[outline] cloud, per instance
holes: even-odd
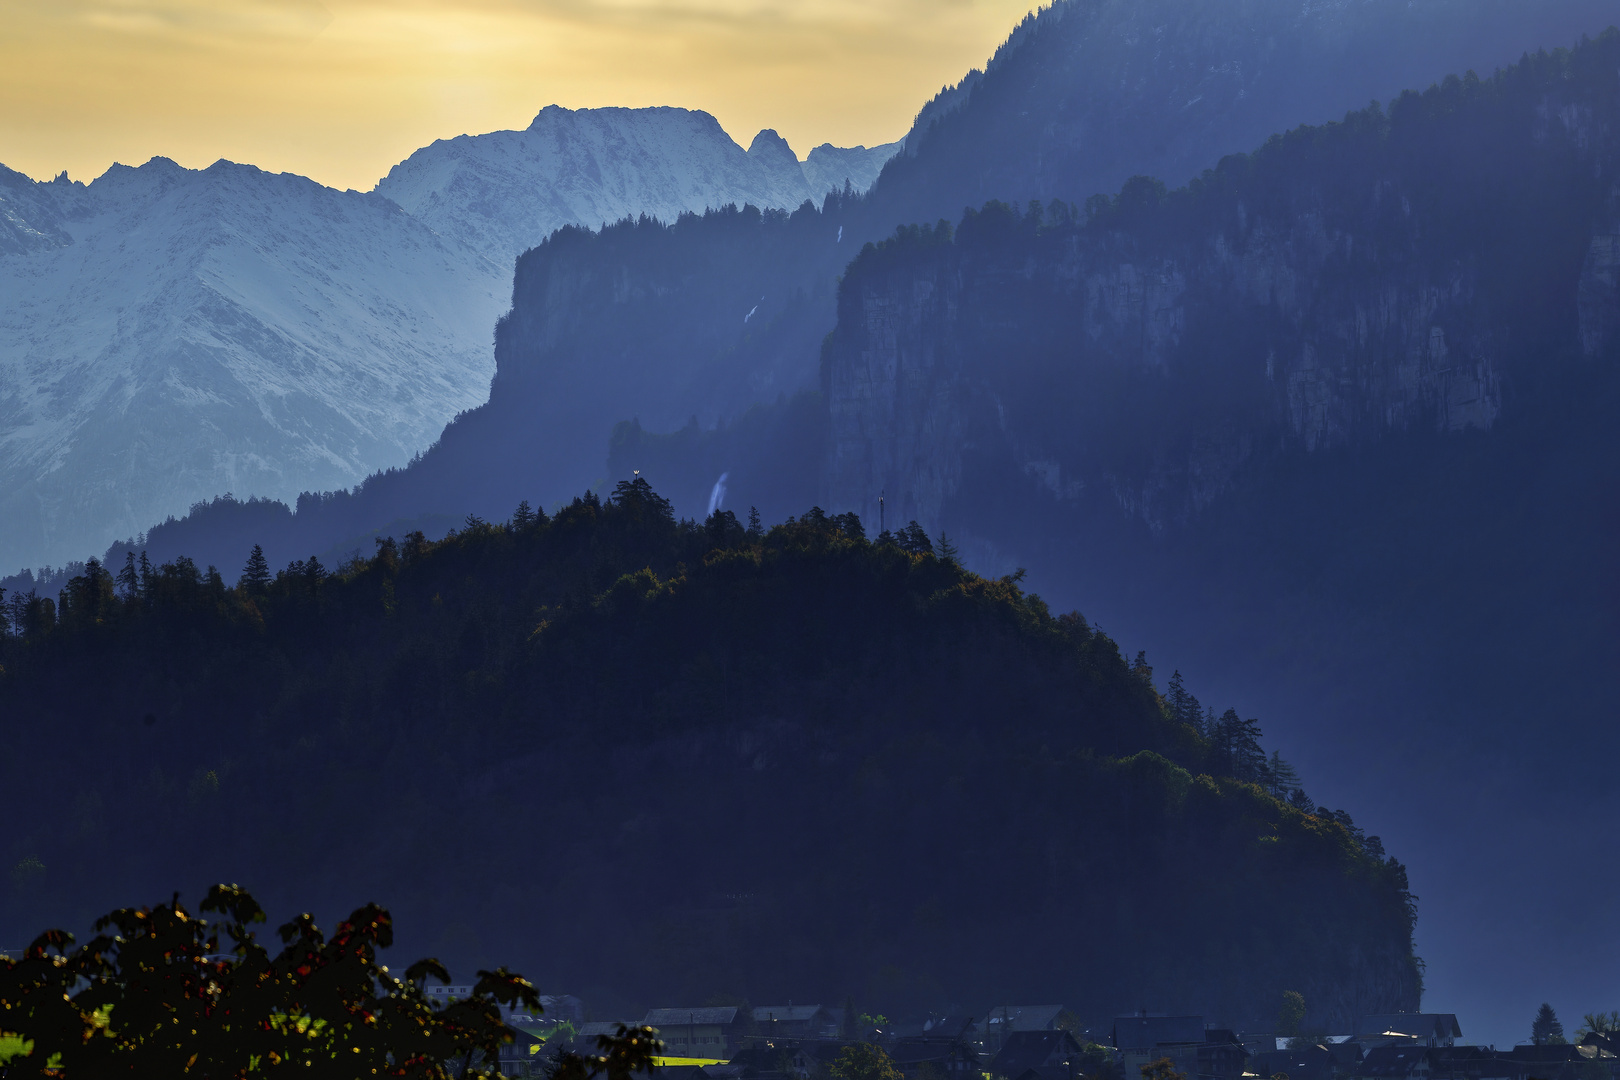
[[[60,7],[81,25],[109,32],[150,37],[189,38],[198,42],[232,38],[254,41],[288,39],[305,43],[319,36],[333,20],[330,10],[317,0],[67,0]]]

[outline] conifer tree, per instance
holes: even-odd
[[[1212,736],[1218,747],[1222,762],[1229,774],[1238,779],[1248,781],[1258,781],[1267,775],[1269,767],[1266,755],[1260,742],[1262,732],[1256,719],[1241,719],[1235,709],[1229,708],[1215,724]],[[1297,775],[1278,757],[1278,762],[1287,772],[1288,782],[1274,791],[1279,797],[1286,797],[1298,784]]]
[[[399,551],[397,543],[393,536],[375,538],[376,553],[373,560],[373,565],[382,570],[389,573],[397,572],[399,565]]]
[[[748,516],[747,536],[750,542],[757,542],[763,538],[764,533],[758,509],[751,505]]]
[[[709,545],[716,549],[732,549],[739,545],[747,535],[733,512],[726,510],[716,510],[706,521],[704,526]]]
[[[912,520],[898,533],[897,542],[902,549],[913,555],[932,555],[934,550],[931,540],[916,521]]]
[[[1532,1043],[1539,1046],[1554,1045],[1564,1045],[1566,1041],[1563,1027],[1551,1005],[1544,1002],[1540,1007],[1532,1023]]]
[[[238,586],[251,593],[261,593],[269,583],[272,577],[268,562],[260,545],[255,543],[239,580]],[[150,572],[143,569],[143,580]],[[146,553],[142,552],[142,559],[144,563]]]
[[[1286,798],[1294,790],[1300,786],[1300,778],[1293,766],[1280,757],[1279,752],[1273,751],[1269,761],[1265,762],[1262,774],[1256,779],[1273,797]]]
[[[406,534],[402,552],[402,556],[407,565],[411,564],[425,555],[431,546],[422,530],[414,530]]]
[[[117,575],[117,582],[125,601],[132,601],[140,596],[140,578],[134,551],[128,551],[126,555],[125,565]]]
[[[1173,719],[1191,727],[1196,731],[1202,730],[1203,707],[1195,696],[1186,690],[1180,671],[1176,670],[1168,683],[1165,698]]]
[[[621,481],[616,484],[611,500],[612,504],[622,509],[629,509],[638,517],[651,522],[673,523],[675,519],[673,507],[669,500],[658,494],[645,478],[637,476],[632,481]]]
[[[519,531],[527,530],[535,525],[538,519],[527,500],[522,500],[514,512],[511,519],[511,525],[514,530]]]

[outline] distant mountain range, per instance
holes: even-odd
[[[510,299],[512,258],[565,224],[592,225],[645,214],[666,219],[732,203],[793,208],[846,184],[863,191],[897,146],[845,149],[818,146],[802,164],[775,131],[760,132],[746,152],[706,113],[670,108],[571,111],[548,106],[528,129],[436,142],[399,165],[369,194],[336,191],[300,177],[224,162],[192,171],[160,157],[136,169],[117,165],[92,183],[38,182],[0,166],[0,566],[66,561],[226,491],[288,499],[303,491],[346,487],[377,469],[403,464],[432,441],[447,420],[487,398],[493,326]]]
[[[371,534],[405,520],[503,514],[522,497],[548,505],[646,460],[608,454],[617,422],[667,435],[695,420],[705,428],[744,423],[749,409],[823,387],[822,343],[836,323],[835,283],[859,248],[910,222],[953,221],[988,199],[1084,201],[1139,173],[1177,183],[1300,122],[1340,119],[1349,110],[1471,67],[1489,68],[1516,60],[1529,45],[1570,43],[1613,14],[1592,0],[1385,0],[1192,3],[1188,0],[1067,0],[1021,22],[988,64],[930,100],[866,196],[851,193],[785,216],[720,217],[661,228],[633,224],[562,237],[530,250],[517,264],[513,310],[499,334],[491,400],[459,417],[411,468],[375,475],[352,493],[303,500],[298,518],[260,529],[256,539],[282,559],[367,547]],[[453,206],[521,205],[507,178],[536,147],[606,145],[595,124],[542,114],[530,131],[435,144],[402,165],[380,186],[432,221],[450,221]],[[819,458],[753,446],[667,488],[683,512],[700,513],[720,472],[731,473],[733,494],[780,518],[818,497]],[[152,554],[239,561],[244,535],[198,520],[150,534]],[[766,184],[772,142],[763,132],[750,151],[726,158],[740,183]],[[501,244],[499,219],[469,208],[443,230]],[[671,156],[667,184],[677,192],[694,181]],[[639,155],[638,129],[629,126],[615,154]],[[567,192],[577,181],[560,175],[550,190]],[[228,506],[214,521],[247,521]]]
[[[502,266],[460,241],[440,235],[380,195],[335,191],[303,178],[223,162],[197,172],[160,157],[138,168],[115,166],[92,184],[35,183],[13,172],[2,177],[11,224],[9,255],[0,258],[0,553],[12,567],[23,560],[58,560],[130,533],[221,490],[294,493],[308,485],[340,486],[374,468],[407,460],[452,415],[483,400],[490,371],[489,329],[510,288]]]
[[[402,516],[464,513],[471,491],[519,488],[547,500],[600,482],[611,425],[630,418],[666,432],[692,416],[709,425],[739,418],[750,406],[817,385],[819,343],[835,322],[832,284],[858,246],[910,221],[952,220],[989,198],[1083,200],[1141,172],[1175,184],[1293,124],[1321,121],[1452,71],[1510,63],[1527,47],[1565,44],[1613,17],[1605,0],[1266,0],[1188,5],[1187,0],[1066,0],[1021,23],[987,65],[927,102],[903,142],[870,149],[818,147],[801,163],[775,132],[762,131],[745,151],[707,114],[678,109],[543,110],[527,129],[437,141],[396,166],[374,191],[408,212],[349,233],[364,197],[222,165],[193,175],[161,161],[98,181],[88,187],[0,172],[0,568],[82,557],[224,492],[280,499],[345,488],[429,449],[444,422],[483,403],[492,370],[491,331],[510,294],[512,260],[564,224],[596,225],[646,213],[663,220],[732,203],[793,209],[838,188],[837,214],[797,228],[796,250],[734,234],[756,271],[710,266],[735,284],[698,303],[664,279],[656,286],[696,333],[681,342],[629,311],[638,296],[626,293],[606,323],[571,322],[553,358],[528,367],[537,400],[505,395],[506,420],[485,416],[443,437],[465,446],[465,466],[434,465],[440,480],[390,482],[396,497],[329,523],[301,522],[299,548],[322,550]],[[524,466],[496,485],[468,433],[481,428],[520,436]],[[621,247],[628,275],[646,278],[639,252]],[[112,189],[146,194],[111,206]]]
[[[1420,867],[1436,997],[1481,1010],[1498,1033],[1555,985],[1600,1001],[1605,897],[1620,887],[1611,861],[1591,860],[1591,823],[1614,817],[1612,702],[1620,691],[1615,490],[1620,490],[1620,187],[1620,36],[1543,54],[1615,21],[1612,0],[1064,0],[1020,25],[989,66],[933,99],[871,190],[790,211],[725,213],[561,231],[517,259],[512,309],[498,324],[490,401],[458,416],[417,462],[296,504],[223,500],[146,534],[154,563],[186,554],[233,577],[255,542],[275,561],[373,553],[373,537],[482,532],[524,500],[547,505],[639,470],[686,515],[757,505],[768,521],[820,507],[911,519],[956,541],[971,566],[1028,577],[1054,606],[1077,606],[1121,641],[1177,656],[1183,671],[1260,716],[1313,777],[1313,797],[1366,799],[1389,846]],[[6,242],[38,248],[64,227],[44,210]],[[1528,852],[1569,874],[1503,874],[1503,852]],[[1522,917],[1551,904],[1570,915],[1555,926]],[[55,596],[61,577],[5,583]]]
[[[441,234],[460,238],[509,269],[511,260],[565,224],[597,225],[643,214],[671,223],[681,214],[730,204],[793,209],[848,184],[864,192],[901,144],[843,149],[825,144],[812,150],[803,163],[775,130],[761,130],[745,152],[708,113],[675,108],[570,110],[548,105],[527,129],[435,141],[394,167],[375,189]]]

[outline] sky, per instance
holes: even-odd
[[[397,161],[436,138],[524,126],[546,104],[570,107],[675,105],[709,111],[744,146],[760,128],[775,127],[802,157],[818,143],[874,145],[900,138],[927,97],[985,61],[1030,6],[1029,0],[463,0],[0,0],[0,162],[41,180],[66,170],[73,179],[93,179],[115,161],[136,165],[160,154],[191,168],[223,158],[302,174],[334,187],[367,190]]]

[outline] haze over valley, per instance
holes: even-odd
[[[1620,434],[1620,14],[1592,0],[1060,0],[1020,20],[985,64],[919,100],[912,126],[881,146],[795,148],[768,127],[743,146],[708,112],[677,107],[541,109],[527,128],[435,140],[360,193],[244,164],[115,166],[88,184],[0,170],[0,569],[0,775],[2,943],[174,890],[237,880],[273,909],[332,916],[386,897],[405,948],[467,975],[508,963],[611,1020],[682,1006],[740,1010],[723,1070],[683,1080],[786,1080],[749,1059],[747,1008],[772,1000],[844,1002],[835,1042],[883,1047],[906,1080],[937,1080],[905,1048],[993,999],[1061,1002],[1088,1080],[1137,1080],[1120,1020],[1195,1019],[1209,1052],[1322,1080],[1450,1075],[1477,1042],[1470,1079],[1616,1080],[1605,1010],[1620,1010],[1611,827],[1620,812],[1611,703],[1620,692]],[[1555,1006],[1575,1037],[1526,1052],[1530,1018]],[[43,766],[67,745],[115,756],[64,776]],[[819,1064],[800,1079],[885,1080]],[[962,1054],[1000,1051],[982,1026]]]

